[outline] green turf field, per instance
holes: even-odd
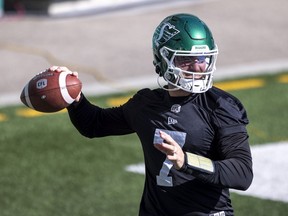
[[[128,165],[143,162],[141,146],[135,135],[104,138],[90,140],[79,135],[70,123],[67,113],[61,112],[56,114],[40,115],[29,111],[23,106],[0,108],[0,164],[1,168],[0,179],[0,216],[120,216],[136,216],[143,186],[144,175],[126,172],[124,168]],[[240,99],[246,107],[250,121],[249,129],[251,145],[288,140],[287,126],[288,112],[288,73],[258,77],[240,80],[227,81],[216,84],[226,89]],[[288,213],[288,203],[265,200],[232,193],[232,200],[235,210],[236,216],[282,216]],[[127,98],[127,94],[105,97],[91,98],[95,103],[105,107],[121,103]]]

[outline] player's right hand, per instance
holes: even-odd
[[[67,72],[72,74],[72,75],[77,77],[78,79],[79,77],[79,76],[78,72],[74,71],[73,72],[66,67],[64,66],[51,66],[51,67],[46,70],[48,71],[55,72],[59,72],[59,73],[63,72]],[[81,91],[78,96],[75,99],[76,102],[79,102],[81,95]]]

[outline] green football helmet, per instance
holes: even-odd
[[[176,90],[181,89],[188,92],[195,93],[201,93],[206,91],[212,87],[212,83],[213,73],[216,69],[215,65],[218,53],[218,49],[215,43],[211,32],[206,24],[197,17],[189,14],[176,14],[167,17],[159,24],[154,33],[153,38],[153,50],[155,71],[159,74],[159,77],[163,77],[165,81],[174,86]],[[206,63],[205,66],[205,71],[200,72],[182,69],[175,64],[176,58],[186,58],[196,59]],[[158,84],[164,89],[169,90],[162,86],[158,80]],[[186,77],[188,73],[189,78]]]

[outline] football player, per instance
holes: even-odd
[[[165,18],[156,29],[153,36],[153,49],[155,69],[159,76],[158,80],[163,79],[168,84],[162,85],[163,81],[159,81],[160,89],[140,89],[131,99],[122,106],[104,109],[90,103],[82,93],[68,109],[71,121],[81,134],[89,138],[137,133],[143,148],[145,163],[145,184],[139,210],[139,216],[209,216],[230,216],[234,215],[233,209],[229,195],[229,188],[245,190],[250,186],[253,176],[251,155],[246,127],[248,120],[245,109],[239,100],[230,94],[213,86],[213,76],[218,50],[211,32],[206,24],[196,16],[188,14],[175,14]],[[54,66],[49,69],[60,72],[69,70],[67,68]]]

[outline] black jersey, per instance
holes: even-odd
[[[233,215],[233,210],[229,196],[229,188],[246,190],[251,183],[253,177],[251,155],[246,128],[248,121],[245,109],[237,98],[213,86],[208,92],[185,97],[171,97],[167,91],[160,89],[153,90],[147,89],[141,90],[126,103],[119,107],[103,109],[89,103],[84,96],[78,104],[71,105],[68,109],[71,120],[77,129],[84,135],[91,138],[112,135],[122,135],[136,132],[141,142],[143,148],[145,164],[145,185],[139,212],[139,216],[167,216],[218,215]],[[214,173],[201,172],[190,167],[188,172],[174,169],[171,162],[166,159],[166,155],[157,150],[154,145],[158,130],[166,132],[182,147],[183,151],[206,157],[213,161]]]

